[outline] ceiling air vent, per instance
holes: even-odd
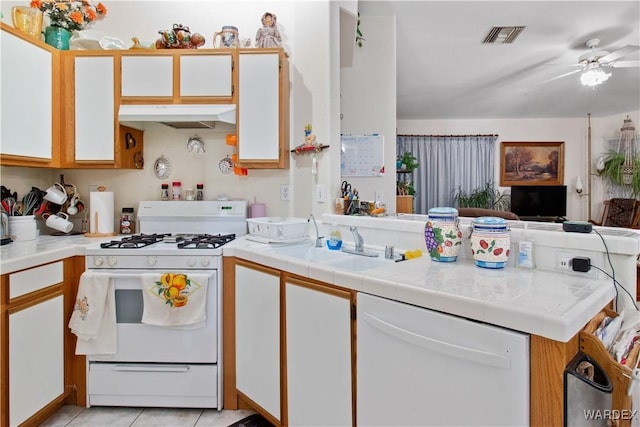
[[[510,26],[508,27],[493,27],[483,41],[483,43],[495,44],[499,44],[512,43],[524,29],[524,26]]]

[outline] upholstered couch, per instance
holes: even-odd
[[[515,213],[507,211],[503,211],[491,209],[479,208],[458,208],[458,212],[460,217],[476,217],[487,216],[498,217],[503,218],[509,220],[521,220]]]

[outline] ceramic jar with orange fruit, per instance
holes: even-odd
[[[473,257],[477,266],[485,268],[499,269],[505,266],[510,254],[510,236],[508,226],[505,219],[496,217],[477,217],[472,222],[472,230],[470,238],[471,249]]]
[[[425,242],[430,256],[433,261],[444,262],[452,262],[456,261],[462,244],[462,234],[459,228],[458,210],[450,207],[436,207],[429,209],[428,214],[429,218],[425,226]]]

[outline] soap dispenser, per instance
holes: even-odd
[[[340,231],[335,222],[331,226],[329,237],[326,241],[328,249],[333,250],[339,250],[342,245],[342,239]]]

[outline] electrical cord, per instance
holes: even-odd
[[[608,262],[611,269],[611,275],[603,270],[594,266],[594,267],[608,275],[612,279],[614,283],[614,287],[616,294],[616,298],[614,301],[614,310],[617,311],[617,307],[618,291],[616,283],[624,290],[628,293],[625,288],[620,285],[617,281],[615,277],[615,271],[610,257],[610,253],[607,245],[605,240],[601,234],[594,228],[591,230],[596,233],[600,238],[603,244],[605,249]],[[635,306],[635,301],[633,301],[633,297],[631,297],[633,303]],[[637,305],[636,308],[637,310]]]
[[[618,292],[618,286],[628,295],[637,311],[640,311],[640,309],[634,300],[633,296],[610,274],[606,271],[592,264],[590,266],[593,268],[602,272],[614,281],[614,288],[616,292],[616,298],[617,300]]]

